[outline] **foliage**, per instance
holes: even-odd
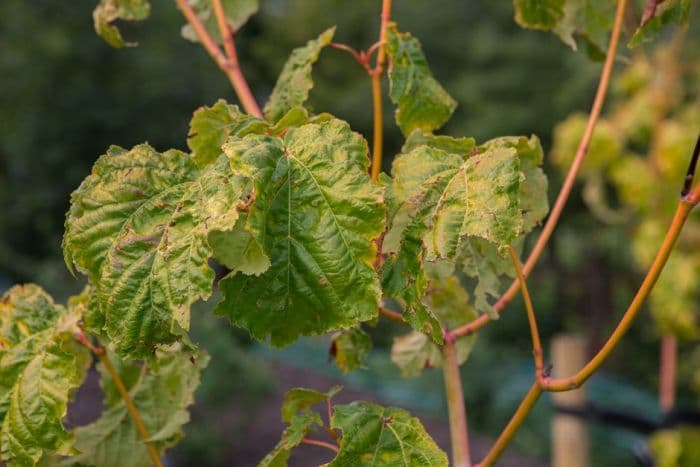
[[[502,294],[502,280],[512,280],[526,238],[548,212],[547,180],[542,169],[543,151],[537,136],[499,137],[477,144],[475,138],[433,134],[449,120],[458,104],[434,77],[418,40],[389,21],[384,13],[374,70],[368,65],[371,52],[353,53],[377,83],[384,56],[388,57],[389,96],[396,107],[394,120],[406,139],[388,174],[378,180],[370,178],[369,143],[344,120],[304,107],[313,86],[312,68],[335,35],[334,27],[292,51],[259,119],[222,100],[194,112],[187,141],[191,153],[172,149],[161,152],[144,143],[128,149],[111,146],[71,196],[62,247],[68,269],[84,273],[90,285],[64,309],[35,285],[19,286],[4,295],[0,307],[0,372],[3,376],[0,397],[0,456],[12,465],[32,465],[61,456],[64,465],[150,465],[180,439],[207,356],[189,338],[191,306],[210,297],[216,283],[223,293],[214,313],[279,348],[304,336],[333,333],[333,355],[343,372],[360,367],[372,344],[360,325],[376,321],[385,299],[402,305],[400,316],[414,331],[395,340],[391,356],[405,376],[415,376],[424,368],[444,365],[448,393],[471,350],[475,336],[450,334],[451,330],[475,320],[481,314],[497,317],[490,300]],[[264,466],[286,466],[291,450],[304,443],[326,446],[337,454],[328,465],[447,465],[447,459],[417,419],[404,410],[362,402],[333,406],[336,387],[325,393],[298,388],[286,393],[281,416],[287,426],[276,448],[260,462]],[[554,31],[575,49],[574,34],[580,36],[594,53],[600,54],[610,27],[610,3],[554,0],[536,2],[515,0],[515,19],[522,26]],[[213,56],[210,43],[225,43],[220,63],[238,91],[242,85],[232,36],[258,8],[257,0],[183,1],[179,4],[197,27],[185,27],[183,36],[201,41]],[[98,357],[105,408],[98,421],[68,431],[63,423],[68,401],[83,381],[90,362],[88,350]],[[114,22],[146,19],[151,10],[147,0],[101,0],[93,14],[96,32],[114,47],[129,46]],[[591,180],[608,167],[624,201],[653,198],[636,195],[625,160],[617,154],[627,144],[612,131],[602,137]],[[668,22],[686,23],[689,1],[679,0],[650,13],[638,33],[643,41]],[[692,295],[692,282],[675,281],[655,294],[663,309],[670,297]],[[580,130],[580,120],[575,120],[560,132],[566,139]],[[306,437],[322,428],[334,444]],[[216,282],[214,260],[228,268],[226,276]],[[660,163],[648,180],[669,175]],[[674,262],[679,277],[695,266]],[[375,92],[375,120],[380,121],[381,96]],[[257,104],[243,101],[249,113],[260,116]],[[656,237],[660,231],[651,223],[643,232]],[[312,408],[326,405],[327,421]],[[643,239],[638,255],[642,264],[647,256]],[[449,393],[450,405],[463,394]],[[653,209],[667,208],[660,200]],[[380,148],[373,163],[380,164]]]

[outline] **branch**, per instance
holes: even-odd
[[[627,331],[640,311],[642,306],[652,289],[664,267],[686,220],[692,208],[700,202],[700,183],[694,190],[680,200],[668,231],[658,252],[638,291],[618,325],[599,352],[577,373],[570,378],[558,379],[545,379],[542,383],[542,389],[549,391],[566,391],[578,388],[598,369],[613,351]]]
[[[452,464],[456,467],[467,467],[471,465],[469,449],[466,412],[458,362],[454,345],[454,341],[446,341],[442,348],[443,358],[443,371],[448,409],[450,428],[452,451]]]
[[[338,447],[326,442],[318,440],[307,438],[303,438],[301,442],[304,444],[320,446],[328,449],[334,451],[332,452],[338,453],[339,451]]]
[[[527,278],[537,262],[549,240],[555,228],[572,189],[578,172],[587,152],[592,135],[606,96],[619,40],[627,0],[618,0],[614,23],[607,51],[605,63],[602,70],[598,86],[585,131],[580,142],[573,161],[550,214],[535,245],[526,262],[523,269],[523,275]],[[491,319],[488,314],[484,314],[472,322],[450,331],[452,335],[456,337],[472,334],[487,324]],[[509,288],[498,301],[494,304],[493,308],[496,313],[502,313],[506,306],[516,295],[518,288],[518,281],[514,280]]]
[[[379,314],[392,320],[403,324],[407,324],[404,320],[401,313],[394,311],[384,307],[380,306],[378,310]]]
[[[104,348],[93,345],[87,337],[80,331],[75,337],[77,342],[89,349],[98,358],[110,375],[133,421],[136,428],[146,447],[153,464],[157,467],[162,467],[163,465],[158,454],[156,447],[149,441],[150,435],[142,420],[138,410],[134,404],[120,376],[112,364]]]
[[[660,349],[659,389],[659,405],[663,412],[667,413],[671,411],[675,405],[677,353],[677,340],[675,336],[671,335],[664,335],[661,340]]]
[[[391,14],[391,0],[383,0],[382,7],[381,20],[376,62],[371,74],[371,83],[373,102],[373,117],[374,121],[373,150],[371,170],[371,178],[376,181],[381,171],[382,158],[383,154],[383,108],[381,88],[381,77],[384,70],[384,66],[386,57],[386,30]]]
[[[232,31],[226,22],[222,5],[220,0],[212,0],[213,5],[221,35],[226,51],[225,56],[192,7],[187,0],[177,0],[178,5],[186,19],[193,29],[200,42],[222,71],[226,74],[246,112],[258,118],[262,118],[262,113],[250,89],[240,68],[235,48]]]
[[[525,304],[531,336],[536,377],[538,381],[544,376],[543,373],[544,366],[543,359],[543,353],[534,309],[524,275],[523,274],[521,264],[514,249],[510,245],[509,252],[516,271],[517,278],[520,284],[521,290]]]
[[[489,467],[495,464],[506,447],[514,436],[533,408],[543,391],[539,384],[536,381],[531,387],[518,408],[496,441],[478,467]]]

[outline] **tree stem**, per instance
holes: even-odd
[[[239,65],[232,32],[226,21],[222,5],[220,0],[212,0],[217,21],[226,51],[226,56],[221,50],[187,0],[176,0],[179,7],[187,20],[194,30],[200,42],[219,67],[227,76],[233,87],[241,104],[247,113],[262,119],[262,113],[253,95]]]
[[[456,467],[469,467],[471,463],[469,450],[468,435],[466,412],[462,387],[455,347],[453,341],[447,340],[442,348],[443,358],[443,370],[445,386],[449,417],[452,451],[452,465]]]
[[[659,392],[659,404],[661,409],[665,412],[672,410],[675,404],[676,381],[677,345],[677,340],[675,336],[671,335],[666,335],[662,337],[660,348]]]
[[[524,277],[528,277],[545,248],[556,226],[573,187],[578,172],[588,151],[590,141],[607,93],[621,31],[627,0],[618,0],[614,23],[607,51],[605,63],[603,67],[593,104],[589,116],[587,125],[575,155],[574,159],[544,227],[523,268]],[[487,324],[491,319],[488,314],[484,314],[475,320],[451,331],[452,335],[456,337],[472,334]],[[506,306],[515,296],[519,288],[518,281],[514,280],[509,288],[493,306],[494,311],[501,314]]]
[[[496,441],[478,467],[489,467],[495,464],[506,447],[512,439],[533,408],[543,391],[539,384],[536,381],[531,387],[514,414]]]
[[[391,13],[391,0],[383,0],[382,7],[377,57],[374,70],[370,73],[373,103],[373,118],[374,122],[373,145],[373,150],[371,170],[371,178],[376,181],[381,171],[383,152],[383,107],[381,87],[381,78],[383,73],[386,56],[385,46],[387,25],[390,19]]]

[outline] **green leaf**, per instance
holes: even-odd
[[[379,282],[373,266],[376,255],[374,240],[384,229],[383,189],[368,178],[367,144],[361,136],[352,132],[347,124],[337,119],[290,129],[282,138],[252,135],[227,143],[224,147],[238,174],[254,179],[254,200],[249,209],[246,227],[271,260],[271,267],[258,277],[232,273],[219,283],[225,299],[214,312],[228,317],[232,323],[246,328],[257,340],[270,336],[271,345],[282,346],[291,343],[301,335],[319,334],[349,327],[376,317],[380,294]]]
[[[431,274],[432,284],[426,298],[427,303],[444,328],[453,329],[475,319],[477,315],[474,310],[469,304],[469,298],[456,276],[449,276],[443,282]],[[424,369],[442,367],[442,356],[441,349],[424,334],[415,331],[395,338],[391,350],[391,359],[401,370],[402,377],[415,377],[420,375]],[[465,362],[472,350],[476,335],[459,337],[455,343],[458,363],[461,364]]]
[[[222,156],[214,163],[200,170],[187,154],[173,150],[160,154],[148,145],[139,145],[130,150],[113,147],[94,164],[93,172],[73,194],[63,244],[67,264],[74,264],[87,274],[95,289],[95,297],[90,304],[102,318],[89,320],[96,325],[102,324],[101,329],[90,329],[97,333],[106,332],[113,347],[121,357],[144,357],[150,355],[155,346],[176,341],[189,326],[189,306],[196,301],[210,296],[214,273],[207,263],[213,252],[206,239],[211,231],[224,231],[234,227],[244,186],[242,179],[233,174],[227,156]]]
[[[340,370],[344,373],[350,372],[362,366],[372,347],[371,337],[360,328],[356,327],[336,333],[332,336],[331,340],[330,355],[333,359]]]
[[[308,98],[309,92],[313,86],[311,74],[313,64],[318,60],[321,50],[331,42],[336,28],[332,27],[320,34],[317,39],[309,40],[305,46],[294,49],[284,66],[270,97],[264,108],[265,119],[276,122],[290,110],[294,107],[303,105]]]
[[[289,422],[289,426],[283,431],[280,442],[273,449],[258,465],[258,467],[286,467],[288,459],[293,448],[299,445],[305,436],[316,427],[324,426],[322,420],[317,413],[307,412],[295,416]]]
[[[285,393],[282,409],[282,420],[288,424],[282,435],[281,440],[269,454],[259,463],[259,467],[286,467],[291,450],[300,444],[303,438],[316,427],[323,427],[323,421],[317,413],[310,411],[313,405],[329,400],[343,388],[335,386],[325,393],[305,388],[294,388]]]
[[[117,48],[137,46],[137,43],[124,41],[118,28],[112,24],[117,20],[134,21],[138,21],[145,20],[150,15],[150,4],[148,0],[100,0],[100,2],[94,10],[93,15],[94,27],[97,34],[113,47]]]
[[[564,43],[570,46],[573,50],[577,50],[577,44],[575,36],[579,36],[583,41],[591,58],[598,60],[604,60],[608,37],[612,27],[616,3],[608,0],[566,0],[564,8],[564,16],[555,27],[554,31]]]
[[[682,467],[698,465],[700,462],[700,431],[696,427],[688,426],[680,426],[679,428],[673,429],[665,429],[659,430],[653,433],[649,440],[649,447],[654,460],[654,465],[658,467]]]
[[[135,363],[127,364],[112,358],[120,374],[124,379],[129,393],[153,442],[161,454],[167,448],[172,446],[183,436],[181,427],[189,421],[188,407],[193,403],[193,394],[199,384],[201,372],[208,362],[208,356],[201,352],[193,354],[183,350],[177,344],[171,348],[158,350],[148,366],[141,367]],[[67,461],[63,465],[90,465],[102,467],[147,467],[152,465],[146,448],[122,399],[113,396],[116,392],[113,382],[105,368],[100,364],[101,382],[107,396],[107,406],[99,419],[92,423],[75,429],[75,446],[81,453]]]
[[[439,448],[425,430],[419,420],[403,409],[390,407],[386,408],[366,402],[355,402],[347,405],[336,405],[331,422],[331,427],[342,431],[340,450],[336,458],[327,467],[364,466],[385,467],[448,466],[447,455]]]
[[[263,250],[261,246],[245,227],[247,220],[247,214],[242,214],[235,227],[230,231],[215,231],[210,233],[208,240],[213,249],[214,257],[222,264],[231,270],[233,273],[240,272],[247,275],[254,275],[258,276],[265,272],[270,266],[270,260]]]
[[[402,33],[393,25],[387,29],[387,52],[391,60],[391,65],[389,69],[390,89],[390,97],[393,103],[398,107],[396,113],[396,121],[404,135],[408,135],[417,129],[429,132],[439,128],[445,124],[455,110],[457,103],[433,77],[418,40],[414,38],[408,33]]]
[[[515,18],[516,22],[522,27],[526,28],[544,30],[552,30],[564,16],[564,8],[565,0],[514,0]]]
[[[690,14],[692,6],[692,0],[667,0],[659,2],[657,1],[650,17],[642,19],[642,23],[639,28],[635,31],[628,45],[631,48],[653,41],[659,34],[664,27],[673,24],[684,28],[688,26]]]
[[[242,113],[237,106],[229,104],[220,98],[212,107],[201,107],[194,112],[190,125],[187,143],[193,153],[194,159],[198,166],[203,167],[215,161],[222,154],[221,145],[232,135],[240,137],[253,133],[259,134],[264,132],[268,127],[267,123],[249,115]]]
[[[282,421],[290,423],[295,416],[310,411],[312,406],[329,400],[342,390],[342,386],[333,386],[328,392],[322,392],[306,388],[293,388],[285,393],[282,408]]]
[[[234,33],[240,29],[248,20],[248,19],[258,11],[259,5],[258,0],[221,0],[225,18],[228,25]],[[187,0],[209,33],[217,42],[221,43],[222,41],[216,16],[214,12],[211,0]],[[198,42],[197,36],[190,24],[186,24],[182,28],[181,32],[183,37],[193,42]]]
[[[84,380],[90,360],[87,350],[75,342],[74,337],[80,317],[78,308],[72,307],[69,311],[55,303],[38,285],[14,286],[0,300],[0,459],[12,465],[36,465],[45,452],[66,455],[73,454],[73,437],[64,427],[62,421],[66,414],[68,402],[73,392]]]

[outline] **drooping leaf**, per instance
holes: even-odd
[[[160,154],[147,145],[139,145],[128,151],[114,146],[94,164],[93,172],[73,194],[63,244],[67,264],[74,264],[89,277],[95,288],[95,298],[90,305],[98,309],[103,329],[94,329],[96,333],[106,332],[119,356],[143,357],[151,354],[155,346],[175,341],[189,326],[189,308],[192,303],[210,296],[214,273],[207,263],[213,252],[206,239],[211,231],[224,231],[235,227],[244,186],[241,178],[233,175],[227,156],[222,156],[214,163],[200,170],[196,168],[190,156],[174,150]],[[100,324],[100,319],[91,319],[91,323]]]
[[[68,402],[73,392],[84,380],[90,359],[87,350],[75,342],[74,337],[80,317],[80,310],[74,307],[68,310],[58,305],[40,288],[34,285],[15,286],[1,297],[0,305],[0,459],[12,465],[36,465],[46,452],[67,455],[74,453],[73,437],[64,427],[62,421],[67,412]]]
[[[190,124],[187,144],[193,153],[194,159],[198,166],[203,167],[215,161],[222,152],[221,147],[230,135],[241,137],[251,133],[262,133],[268,126],[266,122],[241,112],[237,106],[229,104],[220,98],[212,107],[201,107],[195,111]]]
[[[185,351],[177,344],[168,349],[159,349],[147,367],[141,367],[135,363],[127,364],[122,362],[115,365],[125,381],[129,393],[153,442],[161,455],[165,449],[174,445],[182,436],[181,427],[189,421],[188,407],[193,403],[193,394],[199,383],[201,370],[207,365],[208,357],[202,352],[192,353]],[[115,396],[114,383],[105,368],[100,364],[101,382],[107,396],[107,406],[99,419],[75,430],[75,444],[80,454],[66,461],[64,465],[76,466],[117,467],[125,466],[136,467],[147,467],[152,465],[148,452],[122,399]]]
[[[649,15],[642,18],[642,23],[632,37],[628,45],[632,48],[654,40],[658,36],[662,29],[671,24],[682,27],[687,27],[692,6],[692,0],[667,0],[663,1],[656,1],[654,7],[649,13]]]
[[[414,38],[408,33],[400,33],[393,24],[387,31],[387,52],[391,60],[389,71],[390,87],[390,96],[393,103],[397,105],[396,116],[396,121],[404,135],[408,135],[417,129],[430,132],[443,126],[455,110],[457,103],[433,77],[418,40]]]
[[[148,0],[100,0],[100,2],[94,10],[93,15],[94,27],[97,34],[113,47],[119,48],[134,46],[138,44],[134,42],[125,42],[118,28],[112,24],[117,20],[134,21],[138,21],[145,20],[150,15],[150,4]]]
[[[284,66],[270,97],[264,108],[265,119],[276,122],[290,110],[294,107],[303,105],[308,98],[309,92],[314,85],[311,77],[312,65],[318,60],[321,50],[331,42],[335,31],[335,26],[323,32],[315,39],[308,41],[305,46],[294,49]]]
[[[244,25],[252,15],[258,11],[259,5],[258,0],[221,0],[225,18],[228,25],[234,33]],[[187,0],[209,33],[220,44],[222,40],[216,17],[211,0]],[[194,42],[198,42],[197,36],[190,24],[185,24],[182,29],[182,36],[187,39]]]
[[[426,298],[427,303],[443,327],[447,329],[453,329],[469,322],[476,318],[476,313],[470,304],[468,295],[455,276],[450,276],[445,280],[440,280],[431,274],[432,284]],[[415,377],[420,375],[424,369],[442,367],[442,356],[441,349],[424,334],[413,331],[409,333],[395,338],[391,350],[391,359],[401,370],[402,377]],[[476,335],[459,337],[455,343],[458,363],[463,364],[471,351]]]
[[[387,261],[383,281],[386,293],[399,293],[398,297],[417,307],[428,287],[422,263],[443,258],[466,265],[465,272],[479,279],[473,295],[479,312],[489,312],[491,308],[486,296],[498,296],[499,276],[511,269],[501,264],[510,260],[500,259],[504,247],[521,244],[522,236],[534,228],[548,211],[546,178],[540,168],[542,161],[542,150],[537,138],[506,137],[494,139],[476,147],[462,142],[443,140],[441,146],[454,152],[445,151],[437,145],[412,145],[412,150],[396,157],[392,171],[395,180],[389,192],[411,220],[402,228],[399,252]],[[393,224],[386,237],[393,235]]]
[[[370,336],[358,327],[347,330],[341,331],[333,335],[331,340],[330,355],[335,362],[338,368],[344,373],[350,372],[362,366],[372,347],[372,342]]]
[[[364,466],[385,467],[448,466],[447,456],[435,443],[425,430],[419,420],[403,409],[390,407],[386,408],[366,402],[356,402],[346,405],[335,405],[330,427],[343,431],[339,452],[334,460],[329,463],[327,467]]]
[[[564,8],[565,0],[514,0],[515,18],[516,22],[521,26],[525,28],[544,30],[552,30],[564,16]]]
[[[270,268],[258,277],[232,273],[219,283],[225,299],[216,309],[216,314],[228,316],[232,323],[246,328],[255,338],[263,339],[269,335],[272,345],[282,346],[292,342],[301,335],[318,334],[349,327],[376,317],[380,294],[379,282],[373,267],[376,251],[374,240],[383,229],[385,216],[381,186],[370,181],[367,173],[368,161],[366,141],[338,119],[291,128],[282,138],[251,135],[223,146],[238,174],[254,179],[254,201],[249,209],[246,227],[270,259]]]
[[[554,30],[563,42],[570,46],[573,50],[577,50],[576,36],[580,38],[585,45],[588,55],[592,58],[598,60],[604,59],[608,37],[612,27],[615,10],[615,2],[607,0],[566,0],[564,8],[564,16],[560,20]]]

